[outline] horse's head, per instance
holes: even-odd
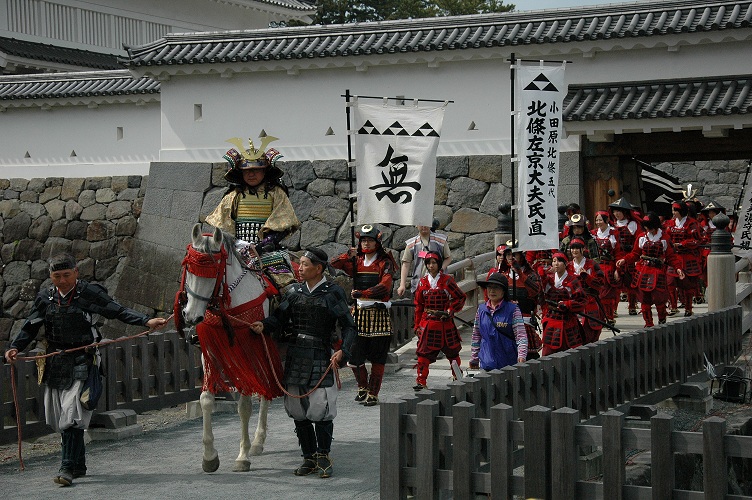
[[[203,320],[207,308],[219,307],[219,302],[225,275],[225,270],[227,259],[227,251],[223,245],[223,238],[221,230],[216,227],[212,235],[206,235],[201,233],[201,224],[195,224],[192,231],[192,243],[187,246],[187,252],[183,262],[183,274],[181,288],[176,299],[175,318],[182,318],[182,325],[178,325],[178,331],[182,330],[182,326],[192,327]]]

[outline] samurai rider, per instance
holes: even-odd
[[[354,316],[357,332],[349,365],[353,370],[358,387],[355,400],[367,406],[373,406],[377,404],[387,358],[391,343],[392,325],[390,314],[393,276],[397,268],[395,260],[383,247],[381,241],[382,233],[372,225],[363,225],[356,234],[359,241],[357,249],[353,248],[334,259],[331,263],[332,267],[340,269],[353,278],[352,296],[356,301]],[[371,361],[371,369],[370,380],[365,362]]]
[[[284,383],[286,391],[284,402],[286,413],[293,419],[304,461],[293,473],[303,477],[317,472],[321,478],[329,478],[333,471],[330,455],[338,390],[332,371],[324,375],[330,363],[336,367],[340,366],[349,359],[355,335],[355,326],[349,310],[344,290],[338,285],[325,279],[323,274],[328,265],[328,256],[322,249],[308,248],[301,257],[299,273],[302,282],[294,284],[283,297],[280,304],[270,317],[252,324],[251,328],[257,333],[271,332],[277,336],[284,331],[289,342],[285,362]],[[337,324],[341,331],[341,339],[336,333]]]
[[[98,316],[119,320],[128,324],[145,326],[154,329],[163,326],[167,320],[162,318],[152,318],[116,303],[101,285],[90,283],[79,279],[79,271],[74,257],[68,254],[61,254],[49,259],[50,278],[53,286],[39,292],[29,316],[5,353],[5,360],[14,363],[19,352],[27,348],[43,325],[47,353],[59,352],[89,345],[102,339],[95,325]],[[87,474],[85,455],[84,430],[89,426],[94,407],[82,394],[87,379],[91,376],[98,376],[100,357],[96,349],[86,349],[49,356],[40,368],[43,373],[40,378],[44,386],[44,402],[46,423],[62,435],[62,462],[58,473],[53,477],[53,481],[62,486],[70,486],[74,479]]]

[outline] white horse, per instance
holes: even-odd
[[[257,272],[246,267],[236,248],[236,239],[218,229],[211,235],[202,235],[200,224],[195,224],[192,233],[192,244],[188,245],[186,257],[183,263],[183,279],[176,303],[175,317],[178,330],[195,325],[201,346],[204,380],[200,401],[203,417],[203,454],[202,467],[205,472],[215,472],[219,466],[218,452],[214,446],[214,437],[212,429],[212,413],[215,407],[215,394],[229,390],[239,391],[238,412],[241,423],[240,451],[233,468],[235,472],[250,472],[250,457],[262,454],[267,431],[268,398],[280,395],[275,389],[266,388],[266,394],[260,396],[259,419],[253,442],[249,439],[249,421],[252,414],[251,393],[261,393],[257,385],[259,379],[269,379],[269,367],[281,374],[281,365],[275,343],[269,342],[269,357],[259,342],[261,338],[249,331],[248,324],[269,315],[269,304],[264,283]]]

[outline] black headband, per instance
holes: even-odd
[[[305,251],[302,257],[306,257],[316,264],[320,264],[326,267],[328,263],[327,260],[322,259],[321,257],[317,255],[310,251]]]

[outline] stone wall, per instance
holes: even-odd
[[[206,217],[220,201],[228,186],[224,163],[152,163],[147,188],[140,178],[41,179],[5,181],[0,223],[5,225],[2,256],[5,267],[1,281],[6,337],[12,323],[14,334],[29,309],[35,293],[49,278],[44,260],[51,254],[63,250],[72,251],[81,262],[82,277],[105,283],[112,295],[123,304],[150,314],[171,313],[180,278],[180,266],[193,225]],[[492,251],[498,222],[498,205],[510,202],[511,178],[509,157],[491,156],[438,157],[434,214],[440,223],[440,231],[447,234],[454,261]],[[310,246],[321,246],[331,257],[345,251],[350,244],[349,185],[346,160],[282,162],[283,182],[290,188],[290,199],[302,224],[301,229],[283,242],[293,251]],[[580,198],[579,156],[576,152],[561,155],[560,195],[569,201]],[[416,228],[381,224],[384,245],[397,253],[404,249],[404,241],[417,233]],[[113,321],[113,334],[123,330],[123,326]],[[107,324],[102,331],[109,336]]]
[[[2,262],[2,274],[0,278],[0,343],[16,333],[30,310],[37,292],[51,285],[46,259],[59,252],[70,252],[79,262],[80,278],[104,284],[112,293],[116,287],[135,234],[145,191],[146,182],[139,176],[93,178],[0,179],[0,258]],[[153,310],[141,307],[142,311],[151,314]]]
[[[706,205],[711,199],[716,201],[726,208],[730,215],[733,211],[733,207],[737,204],[744,185],[747,168],[749,164],[749,160],[714,160],[710,161],[684,162],[680,163],[662,163],[654,166],[659,169],[677,177],[686,190],[687,183],[693,184],[693,190],[697,189],[697,196]]]

